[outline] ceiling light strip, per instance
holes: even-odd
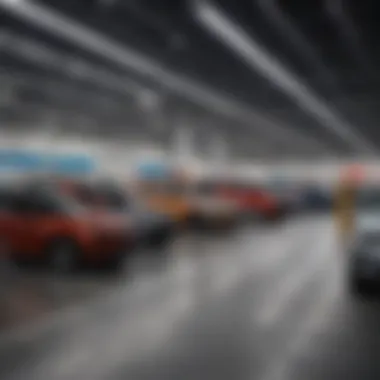
[[[206,1],[196,1],[194,8],[195,14],[201,25],[243,59],[245,63],[258,72],[294,100],[297,105],[317,119],[324,128],[338,136],[350,146],[361,153],[372,154],[376,152],[375,148],[358,133],[354,128],[344,121],[320,98],[294,74],[285,68],[276,58],[272,56],[257,42],[252,38],[238,25],[229,19],[221,9]]]
[[[274,124],[258,112],[254,112],[250,109],[245,109],[233,101],[217,95],[210,89],[190,81],[178,75],[174,75],[168,72],[156,62],[150,60],[126,47],[121,46],[109,39],[53,11],[29,1],[21,0],[0,0],[0,7],[18,17],[40,28],[55,34],[83,48],[101,56],[125,68],[146,76],[152,79],[180,95],[185,96],[196,104],[205,105],[218,112],[253,125],[255,123],[259,131],[266,133],[273,140],[283,141],[282,137],[286,136],[288,141],[292,142],[298,138],[308,144],[324,151],[327,149],[320,142],[316,145],[312,140],[293,130],[279,127],[276,121],[277,131],[272,130]],[[277,135],[279,130],[283,131],[280,139]]]

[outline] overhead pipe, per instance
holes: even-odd
[[[135,95],[138,87],[139,93],[143,90],[133,83],[127,82],[123,84],[123,80],[118,79],[117,77],[105,70],[96,68],[84,61],[79,61],[72,57],[63,55],[56,52],[46,46],[42,46],[32,40],[7,32],[0,34],[0,38],[1,42],[0,47],[9,53],[33,64],[49,69],[71,75],[70,67],[76,63],[81,64],[85,74],[77,78],[83,81],[88,81],[102,87],[120,91],[125,93],[125,95]],[[314,148],[309,146],[311,142],[315,149],[320,151],[325,148],[319,145],[319,142],[310,138],[306,139],[301,135],[291,133],[292,131],[287,132],[282,128],[278,127],[276,121],[262,120],[263,126],[270,127],[270,132],[276,132],[276,139],[282,142],[288,139],[303,149],[309,150]],[[30,54],[33,51],[40,54]],[[88,75],[90,72],[97,75]],[[246,131],[251,133],[251,129]]]

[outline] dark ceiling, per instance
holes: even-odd
[[[302,102],[291,98],[281,90],[275,80],[271,81],[199,21],[197,10],[206,0],[57,0],[21,1],[0,0],[0,5],[5,12],[0,15],[0,23],[8,42],[3,45],[1,60],[3,82],[18,80],[16,103],[2,105],[1,117],[13,121],[22,119],[19,104],[30,111],[23,113],[31,120],[40,121],[41,105],[50,110],[49,116],[58,118],[68,128],[76,128],[79,114],[82,118],[81,127],[116,135],[139,135],[167,141],[172,131],[181,123],[191,124],[196,129],[200,144],[212,138],[212,134],[221,133],[230,143],[233,154],[248,157],[305,156],[323,156],[330,152],[339,156],[353,156],[365,153],[362,145],[350,142],[331,129],[336,124],[349,128],[376,153],[380,140],[380,131],[377,127],[380,109],[378,64],[380,60],[380,50],[377,38],[380,2],[365,0],[360,1],[350,0],[215,0],[210,3],[225,14],[238,27],[289,71],[334,114],[334,118],[311,115]],[[152,60],[169,72],[205,86],[218,95],[242,107],[241,115],[224,113],[223,107],[211,107],[202,98],[188,97],[186,91],[177,93],[159,77],[123,67],[112,59],[94,53],[93,49],[59,37],[15,9],[24,2],[54,11],[108,38],[126,48],[138,52]],[[121,86],[107,86],[108,79],[100,80],[95,72],[96,81],[86,79],[84,74],[67,76],[67,57],[76,57],[112,76]],[[133,93],[145,88],[164,96],[164,100],[152,113],[136,106],[136,98]],[[48,48],[50,54],[54,53],[49,65],[45,64],[49,57],[41,58],[41,54],[21,53],[16,42],[21,40],[30,47],[32,41]],[[261,114],[258,119],[251,119],[251,112]],[[82,72],[90,69],[77,65]]]

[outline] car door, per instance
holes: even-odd
[[[23,196],[16,190],[10,190],[6,191],[2,191],[0,197],[1,199],[0,204],[0,247],[4,250],[10,251],[13,253],[21,253],[29,244],[29,223],[27,215],[27,205]]]

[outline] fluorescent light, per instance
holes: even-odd
[[[184,96],[193,102],[222,114],[244,122],[254,128],[259,132],[272,140],[292,143],[297,139],[302,140],[307,146],[325,151],[325,147],[309,138],[289,128],[284,128],[280,123],[269,120],[259,112],[250,107],[243,107],[237,102],[227,97],[221,96],[207,87],[189,80],[179,75],[168,72],[156,62],[143,56],[124,46],[120,45],[98,33],[75,22],[53,11],[29,1],[25,2],[9,2],[9,0],[0,0],[0,7],[25,21],[37,26],[70,42],[119,65],[125,69],[132,70],[153,80],[177,94]]]
[[[201,25],[238,55],[249,67],[258,72],[294,100],[297,105],[317,119],[324,128],[338,136],[356,150],[366,153],[374,153],[375,149],[351,126],[340,118],[336,113],[305,84],[293,73],[288,70],[274,57],[263,48],[257,41],[252,38],[238,25],[227,17],[221,9],[206,1],[195,1],[194,12]]]
[[[134,82],[119,75],[116,75],[100,67],[93,65],[86,61],[78,59],[72,56],[65,55],[55,50],[32,39],[27,38],[5,31],[0,33],[0,47],[9,53],[37,65],[67,74],[95,84],[105,88],[110,88],[129,95],[135,95],[144,88]]]

